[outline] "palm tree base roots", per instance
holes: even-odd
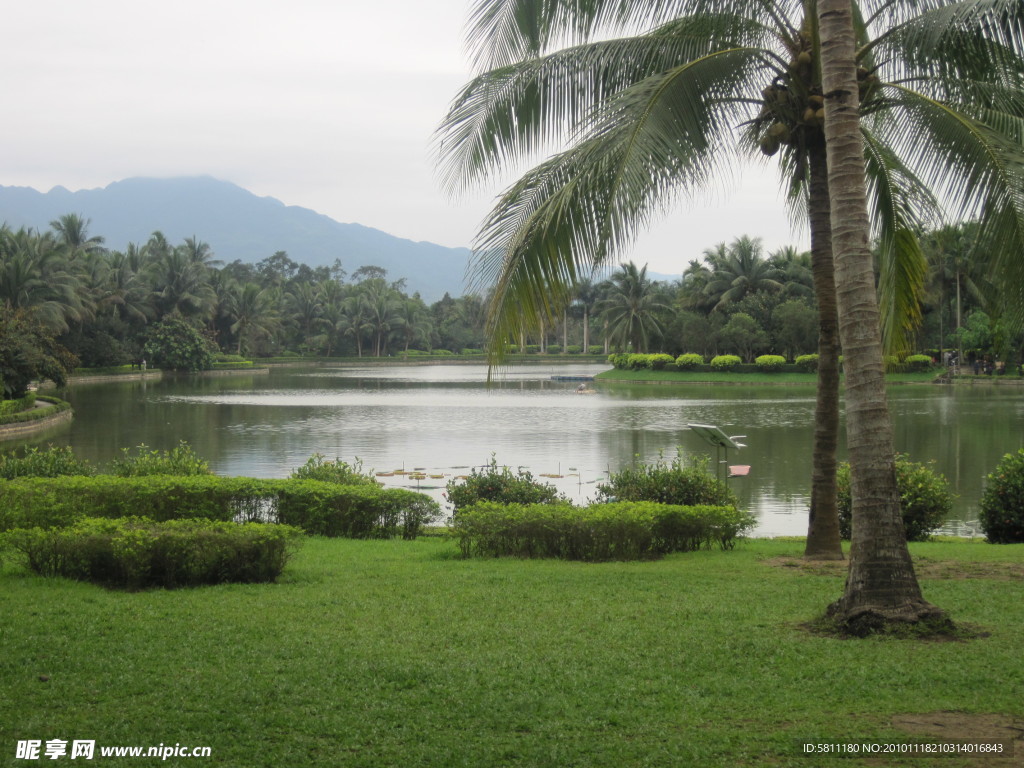
[[[933,637],[951,637],[959,635],[957,627],[944,611],[922,600],[902,605],[897,608],[884,608],[876,606],[862,606],[848,607],[843,598],[829,606],[818,628],[831,634],[850,637],[866,637],[874,635],[888,635],[924,638]]]

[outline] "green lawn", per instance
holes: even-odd
[[[696,552],[652,562],[589,564],[544,561],[457,559],[453,542],[431,537],[413,542],[309,539],[277,585],[235,585],[178,591],[114,592],[86,584],[34,577],[9,562],[0,577],[0,764],[12,765],[18,739],[92,739],[98,746],[179,744],[212,747],[212,758],[165,763],[219,766],[552,766],[811,766],[831,763],[799,756],[798,743],[815,740],[908,738],[890,725],[894,714],[946,711],[1020,717],[1024,712],[1024,602],[1020,598],[1024,547],[945,542],[911,545],[926,567],[925,597],[991,635],[966,642],[834,639],[814,636],[800,629],[842,591],[842,572],[805,570],[796,559],[801,542],[749,540],[730,552]],[[151,765],[159,760],[104,758],[103,765]],[[963,763],[945,758],[934,763],[949,768]]]

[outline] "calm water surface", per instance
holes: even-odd
[[[575,394],[577,383],[553,381],[551,375],[595,374],[606,365],[510,367],[488,388],[484,366],[427,366],[273,369],[270,374],[141,382],[78,384],[68,391],[77,415],[71,426],[45,437],[48,442],[71,445],[78,454],[96,462],[107,462],[126,446],[171,447],[186,439],[218,474],[283,478],[315,452],[351,461],[358,456],[368,470],[422,469],[438,477],[417,482],[400,476],[381,479],[388,485],[418,488],[440,499],[446,481],[496,457],[499,463],[527,469],[536,475],[562,475],[547,480],[577,501],[593,495],[596,483],[636,459],[651,461],[662,455],[714,453],[686,426],[691,423],[719,425],[728,435],[745,435],[746,449],[729,453],[729,463],[751,465],[749,477],[729,480],[743,503],[760,518],[759,535],[801,535],[805,533],[815,390],[810,387],[597,384],[595,395]],[[889,389],[897,449],[917,461],[933,461],[958,492],[955,518],[975,520],[983,481],[1004,453],[1024,446],[1024,391],[1015,387],[895,386]]]

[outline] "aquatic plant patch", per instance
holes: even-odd
[[[754,526],[756,518],[733,507],[668,505],[649,502],[622,502],[576,507],[568,503],[520,505],[483,502],[463,510],[453,518],[452,529],[464,556],[550,557],[571,560],[595,561],[648,559],[673,552],[684,552],[717,546],[723,549],[731,549],[736,539]]]
[[[233,582],[254,583],[275,581],[295,550],[302,532],[293,526],[252,523],[241,524],[192,519],[157,523],[145,518],[132,517],[123,519],[83,518],[65,529],[19,529],[3,534],[8,546],[20,553],[31,570],[40,575],[64,577],[127,589],[140,589],[152,587],[174,588]]]

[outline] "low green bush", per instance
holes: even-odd
[[[587,354],[594,355],[599,355],[604,354],[604,348],[598,345],[590,345],[587,349]]]
[[[904,369],[908,372],[926,372],[933,368],[932,358],[927,355],[919,354],[907,356],[903,362]]]
[[[607,483],[597,484],[598,500],[603,501],[649,501],[672,505],[695,506],[707,505],[738,507],[738,499],[727,485],[708,471],[706,458],[696,459],[686,465],[680,456],[670,462],[660,460],[652,464],[643,464],[627,467],[610,476]]]
[[[16,528],[50,528],[67,526],[84,517],[109,518],[146,517],[160,522],[185,518],[202,518],[227,522],[276,522],[299,526],[312,535],[364,538],[415,538],[426,523],[440,515],[439,505],[427,496],[410,491],[365,485],[342,485],[309,480],[205,476],[173,476],[118,477],[102,476],[88,477],[20,478],[0,484],[0,531]]]
[[[703,356],[695,353],[685,353],[676,358],[675,365],[680,370],[687,371],[694,370],[704,364],[704,360]]]
[[[373,475],[363,470],[361,459],[356,458],[352,465],[338,458],[329,462],[323,454],[315,453],[308,459],[304,465],[293,470],[290,477],[297,479],[303,479],[334,483],[345,485],[379,485]]]
[[[818,354],[809,354],[807,355],[801,355],[795,358],[794,363],[800,371],[808,373],[817,373],[819,358]]]
[[[624,353],[611,353],[607,359],[609,364],[610,364],[617,369],[628,369],[629,363],[629,355]]]
[[[631,370],[642,370],[651,368],[651,359],[650,355],[639,353],[631,353],[627,355],[627,362],[626,367]]]
[[[711,367],[713,371],[722,372],[733,370],[742,363],[741,358],[735,355],[720,355],[713,358],[710,362]]]
[[[577,355],[582,354],[583,349],[581,345],[568,345],[565,350],[567,354],[573,355]]]
[[[980,505],[980,523],[990,543],[1017,543],[1024,542],[1024,448],[1014,453],[1006,453],[992,474],[988,474]]]
[[[111,461],[108,473],[118,477],[136,477],[158,475],[191,476],[212,474],[208,463],[197,455],[187,442],[181,440],[176,447],[168,451],[152,450],[143,444],[131,449],[122,449],[122,457]]]
[[[37,395],[35,401],[49,403],[53,408],[35,408],[5,415],[0,415],[0,425],[29,422],[44,419],[61,412],[71,410],[71,405],[65,401],[49,396]]]
[[[75,456],[70,446],[49,446],[46,448],[30,447],[21,452],[6,452],[0,455],[0,478],[9,480],[19,477],[30,477],[87,476],[95,474],[95,470],[89,462]]]
[[[758,370],[762,372],[780,372],[786,364],[786,359],[778,355],[761,355],[754,360]]]
[[[58,576],[129,589],[156,587],[174,588],[233,582],[251,583],[272,582],[279,576],[296,547],[301,531],[297,528],[282,525],[240,524],[191,519],[157,523],[145,518],[120,519],[85,518],[64,529],[21,529],[9,532],[4,537],[9,547],[23,555],[29,568],[43,576]]]
[[[464,556],[548,557],[587,561],[632,560],[654,557],[669,553],[709,548],[716,544],[724,549],[732,548],[735,538],[754,526],[755,518],[732,507],[686,506],[625,502],[577,507],[565,502],[551,504],[507,505],[490,502],[482,502],[464,510],[453,519],[452,528]]]
[[[649,360],[648,365],[652,370],[663,370],[675,364],[675,360],[671,355],[660,353],[648,355]]]
[[[29,392],[20,398],[4,400],[0,400],[0,418],[23,412],[34,408],[37,396],[35,392]]]
[[[901,500],[901,508],[907,541],[928,541],[931,533],[949,517],[952,511],[953,495],[947,479],[926,465],[909,461],[904,455],[896,456],[897,485]],[[839,465],[837,472],[837,492],[841,537],[849,540],[852,532],[852,502],[849,464],[845,462]]]
[[[387,489],[374,485],[341,485],[311,481],[281,481],[276,494],[277,505],[275,518],[277,522],[297,526],[312,535],[361,539],[380,539],[400,536],[404,539],[414,539],[421,533],[424,526],[440,516],[440,508],[437,502],[423,494],[403,489]]]
[[[229,362],[214,362],[212,365],[212,370],[222,370],[249,369],[255,367],[252,361],[233,361]]]
[[[448,482],[446,488],[446,497],[453,507],[453,513],[458,513],[464,508],[486,501],[507,504],[535,504],[552,503],[565,500],[552,485],[535,480],[531,473],[521,468],[513,473],[509,467],[499,467],[494,457],[491,462],[479,471],[475,468],[471,470],[471,474],[463,479],[454,479]]]

